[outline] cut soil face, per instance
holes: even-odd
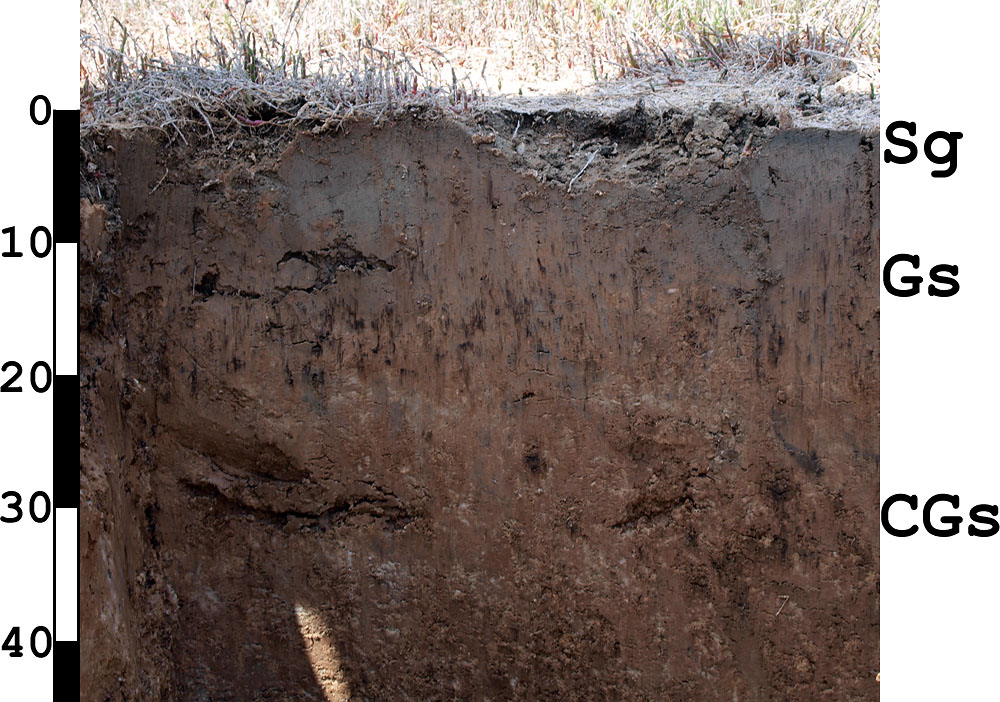
[[[774,120],[750,111],[713,114],[617,117],[615,124],[579,114],[493,114],[474,124],[406,119],[381,127],[357,122],[344,132],[169,145],[153,131],[88,134],[81,186],[82,582],[83,700],[716,699],[872,699],[878,658],[878,144],[870,133],[775,129]],[[567,188],[595,150],[602,154]]]

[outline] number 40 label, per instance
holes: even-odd
[[[43,658],[50,653],[52,646],[52,639],[51,634],[47,628],[40,626],[32,630],[29,639],[29,647],[32,654],[37,658]],[[16,626],[11,628],[0,650],[7,653],[14,658],[24,657],[23,651],[24,647],[21,643],[20,628]]]

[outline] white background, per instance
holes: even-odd
[[[920,141],[933,130],[961,131],[958,173],[947,179],[930,178],[931,164],[922,158],[910,165],[883,164],[881,180],[881,261],[897,253],[919,254],[924,270],[937,262],[959,265],[961,290],[954,298],[895,298],[881,291],[881,499],[898,492],[926,497],[943,491],[961,496],[963,513],[977,503],[1000,503],[1000,460],[992,441],[1000,435],[996,405],[1000,398],[997,257],[1000,253],[996,207],[1000,205],[998,128],[997,41],[991,29],[1000,25],[1000,8],[988,2],[921,3],[884,0],[882,6],[882,125],[900,118],[916,122]],[[0,227],[16,226],[22,259],[0,259],[0,361],[17,360],[27,369],[37,360],[52,361],[52,259],[37,260],[27,250],[27,235],[39,224],[51,227],[51,131],[27,119],[30,97],[43,92],[58,109],[78,107],[78,5],[66,1],[5,3],[0,11],[0,56],[4,80],[0,109],[3,162],[0,170]],[[922,533],[907,539],[881,537],[881,691],[883,700],[997,699],[997,633],[1000,629],[1000,539],[935,538]],[[26,655],[16,660],[0,654],[0,700],[51,700],[51,658],[36,660],[27,650],[27,634],[37,625],[52,627],[52,523],[38,525],[26,518],[16,525],[0,524],[0,641],[12,626],[21,626]],[[17,490],[25,499],[36,490],[51,492],[51,396],[28,391],[0,396],[0,491]],[[897,507],[900,523],[908,515]]]
[[[960,131],[958,170],[951,178],[930,178],[931,165],[923,157],[909,165],[881,164],[881,261],[899,253],[919,254],[923,269],[940,262],[959,265],[960,292],[952,298],[896,298],[881,290],[881,498],[897,493],[916,494],[922,501],[935,493],[959,494],[966,519],[961,537],[936,538],[923,533],[906,539],[881,535],[881,693],[885,701],[1000,699],[997,683],[1000,621],[1000,536],[980,540],[966,535],[968,509],[978,503],[1000,504],[1000,460],[994,440],[1000,439],[1000,365],[998,262],[1000,243],[997,218],[1000,147],[997,125],[997,37],[989,30],[1000,22],[1000,6],[985,2],[922,3],[888,0],[882,4],[882,149],[886,125],[899,119],[916,122],[920,144],[930,131]],[[909,517],[906,508],[896,507],[900,522]]]
[[[37,660],[28,649],[28,636],[37,625],[52,629],[52,519],[39,526],[26,515],[27,500],[34,491],[52,491],[52,395],[32,392],[25,376],[36,360],[52,364],[52,258],[36,259],[30,252],[27,240],[35,226],[51,227],[51,126],[35,126],[27,115],[31,98],[40,93],[48,96],[54,108],[74,109],[78,108],[78,3],[64,2],[7,2],[0,7],[0,64],[4,83],[0,96],[0,141],[3,150],[0,165],[0,228],[15,226],[18,249],[26,254],[20,259],[0,258],[0,363],[17,360],[24,368],[21,394],[0,393],[0,493],[14,490],[22,494],[25,517],[17,524],[0,524],[0,643],[14,626],[20,626],[24,657],[16,659],[0,653],[0,700],[52,700],[52,656]],[[0,249],[7,250],[9,236],[0,236]],[[75,209],[79,203],[67,201],[61,206]],[[0,507],[1,514],[10,515],[10,511]]]

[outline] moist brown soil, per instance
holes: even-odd
[[[81,183],[82,583],[82,700],[875,700],[878,651],[878,137],[867,133],[777,129],[776,120],[752,109],[650,116],[640,108],[603,119],[574,112],[485,114],[472,121],[408,119],[317,134],[243,136],[169,144],[159,132],[106,130],[87,134]]]

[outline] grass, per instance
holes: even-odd
[[[84,0],[81,5],[81,108],[95,120],[129,119],[176,129],[182,121],[203,121],[210,130],[221,120],[251,126],[305,119],[322,122],[429,101],[462,110],[485,94],[515,92],[527,83],[554,82],[567,88],[626,77],[648,76],[684,63],[703,62],[724,70],[733,64],[752,71],[835,60],[878,67],[879,55],[879,4],[857,0],[427,0],[166,0],[157,3],[132,0]]]

